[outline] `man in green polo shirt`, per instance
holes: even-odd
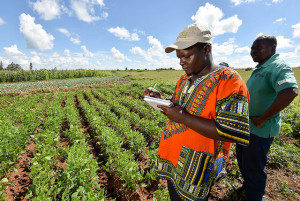
[[[298,94],[298,86],[292,70],[290,66],[282,60],[276,52],[277,41],[274,36],[266,35],[258,37],[253,43],[251,49],[251,54],[253,61],[258,63],[249,79],[246,83],[250,94],[249,112],[250,120],[250,142],[248,146],[236,145],[236,149],[238,164],[241,172],[244,179],[243,188],[246,191],[247,201],[262,201],[265,190],[267,176],[265,172],[265,168],[267,161],[267,154],[275,136],[279,134],[280,130],[281,120],[280,111],[288,106]]]

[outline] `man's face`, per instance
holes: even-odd
[[[254,62],[258,62],[261,66],[263,64],[275,53],[274,50],[275,47],[270,44],[268,44],[266,40],[261,39],[259,40],[255,40],[252,45],[251,49],[251,53],[250,53]]]
[[[197,74],[203,70],[205,66],[204,63],[204,57],[205,57],[203,49],[201,50],[200,50],[196,47],[194,47],[194,48],[186,50],[176,50],[177,57],[180,59],[180,65],[181,65],[183,70],[185,71],[188,76],[190,76],[193,74],[197,75]]]

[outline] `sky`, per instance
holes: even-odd
[[[226,62],[234,68],[243,68],[252,67],[256,65],[250,56],[250,48],[256,37],[263,34],[269,34],[278,37],[277,53],[294,68],[300,66],[300,17],[299,12],[300,0],[214,0],[210,1],[196,0],[64,0],[0,0],[0,60],[5,68],[12,62],[19,64],[24,70],[28,70],[31,62],[34,70],[55,68],[60,70],[87,69],[105,70],[144,69],[150,69],[166,68],[181,69],[175,51],[168,54],[164,52],[165,48],[175,42],[178,35],[187,25],[194,23],[203,24],[209,27],[213,35],[212,53],[215,63]]]

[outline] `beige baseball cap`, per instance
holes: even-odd
[[[207,43],[212,44],[212,36],[210,31],[206,26],[202,25],[197,25],[196,23],[192,23],[194,24],[189,25],[182,30],[182,31],[177,38],[175,43],[167,47],[165,50],[166,53],[169,53],[175,50],[180,49],[185,49],[199,42],[202,43]]]

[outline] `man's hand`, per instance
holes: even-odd
[[[280,91],[272,104],[262,116],[250,116],[250,118],[255,126],[260,127],[270,118],[274,115],[286,108],[294,99],[298,94],[298,88],[292,87],[291,88],[287,88]]]
[[[152,87],[147,88],[144,92],[144,96],[149,96],[161,99],[165,99],[161,96],[160,92],[156,91],[158,90],[152,89]]]
[[[186,115],[189,115],[181,106],[177,105],[173,107],[164,106],[160,105],[156,106],[161,109],[162,109],[162,113],[166,115],[169,119],[178,123],[183,123],[184,125],[184,120],[186,120]]]
[[[265,123],[266,119],[261,118],[263,117],[255,116],[251,116],[248,118],[250,118],[252,122],[256,127],[260,127]]]

